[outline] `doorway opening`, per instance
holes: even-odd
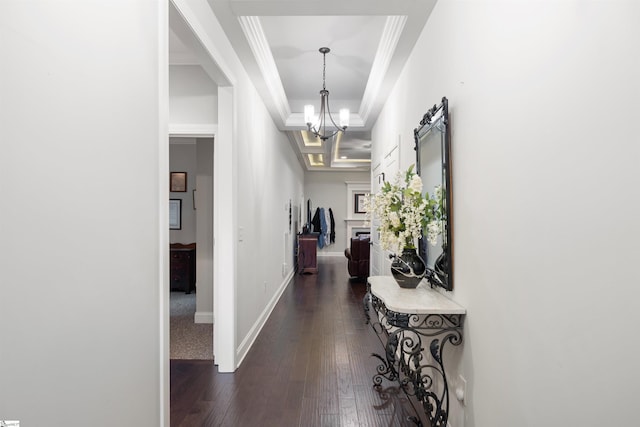
[[[170,137],[169,158],[170,174],[180,176],[180,185],[170,187],[170,200],[177,201],[174,214],[175,227],[171,227],[170,234],[170,359],[213,360],[213,151],[213,138],[182,137]],[[174,93],[174,97],[179,97],[179,93]]]

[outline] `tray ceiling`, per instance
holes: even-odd
[[[436,0],[364,0],[360,1],[266,0],[208,0],[209,5],[217,17],[239,58],[259,92],[278,128],[286,133],[302,164],[309,170],[366,170],[370,169],[371,129],[416,40],[425,24]],[[350,125],[345,134],[320,143],[307,134],[303,116],[303,105],[312,103],[318,111],[322,86],[322,56],[317,50],[324,45],[332,49],[326,59],[326,87],[330,91],[331,111],[336,119],[339,108],[349,108],[351,112]],[[189,52],[189,42],[173,33],[170,38],[171,63],[193,60],[199,56]]]

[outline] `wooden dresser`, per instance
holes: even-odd
[[[196,282],[196,243],[186,244],[175,243],[170,245],[170,287],[171,291],[183,291],[186,293],[190,293],[195,290]]]
[[[318,239],[317,234],[298,234],[297,266],[299,273],[318,273],[317,260],[317,243]]]

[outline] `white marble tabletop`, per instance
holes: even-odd
[[[371,293],[381,300],[388,309],[399,313],[416,314],[466,314],[466,309],[437,291],[432,289],[424,280],[414,289],[401,288],[393,278],[392,276],[370,276],[367,281],[370,283]]]

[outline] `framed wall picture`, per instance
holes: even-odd
[[[170,172],[170,192],[187,192],[187,172]]]
[[[371,191],[371,183],[362,181],[345,181],[346,187],[346,221],[364,221],[366,218],[365,202],[367,193],[368,195]],[[347,247],[349,243],[347,240]]]
[[[354,213],[359,214],[367,213],[364,207],[364,203],[366,194],[364,193],[354,193]]]
[[[181,211],[182,199],[169,199],[169,220],[170,230],[181,230]]]

